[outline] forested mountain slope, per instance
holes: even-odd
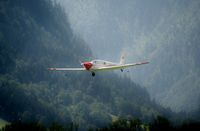
[[[171,107],[175,111],[184,111],[188,112],[196,110],[199,108],[200,88],[200,64],[199,60],[200,54],[200,43],[199,45],[200,37],[200,14],[199,9],[200,5],[200,1],[189,1],[168,1],[168,5],[165,5],[160,11],[160,16],[154,18],[157,18],[156,24],[151,24],[155,27],[148,33],[141,35],[138,39],[134,41],[135,45],[132,46],[132,55],[139,58],[141,54],[145,54],[146,58],[147,56],[151,62],[148,68],[140,69],[135,72],[142,76],[140,76],[133,74],[133,79],[138,80],[144,84],[150,92],[152,96],[164,106],[167,107]],[[153,10],[148,11],[151,12],[153,17]]]
[[[110,123],[112,119],[120,116],[127,117],[137,117],[147,121],[157,115],[168,115],[168,111],[151,101],[149,95],[144,88],[136,84],[126,77],[119,77],[111,73],[99,73],[94,79],[89,72],[51,72],[46,69],[49,67],[55,67],[78,66],[80,60],[87,60],[92,58],[92,53],[83,40],[75,35],[72,31],[67,19],[66,15],[60,6],[49,0],[36,0],[32,1],[22,0],[7,0],[5,1],[0,1],[0,68],[0,117],[9,121],[36,122],[43,123],[48,125],[54,122],[58,122],[62,124],[72,121],[80,125],[80,128],[97,127]]]

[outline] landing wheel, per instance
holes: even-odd
[[[95,73],[93,71],[92,74],[93,78],[95,75]]]

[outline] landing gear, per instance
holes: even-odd
[[[123,71],[123,69],[119,69],[121,70],[122,73]]]
[[[93,71],[92,74],[93,78],[95,75],[95,73]]]

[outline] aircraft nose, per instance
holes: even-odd
[[[89,70],[90,70],[90,68],[94,65],[90,62],[84,62],[83,64],[86,69]]]

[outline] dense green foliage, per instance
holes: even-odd
[[[167,119],[163,117],[159,116],[157,116],[151,123],[147,123],[143,122],[139,119],[129,118],[130,119],[120,118],[114,121],[110,124],[104,127],[100,128],[91,128],[87,130],[106,131],[185,131],[196,130],[200,130],[200,123],[198,122],[193,121],[187,122],[182,123],[181,125],[175,126]],[[17,122],[13,123],[9,124],[11,125],[7,125],[1,129],[0,130],[1,131],[19,131],[17,130],[24,131],[69,131],[76,131],[79,129],[77,125],[72,123],[68,124],[63,126],[57,123],[53,123],[50,127],[46,127],[41,124],[33,123],[26,123]]]
[[[2,119],[0,119],[0,129],[6,125],[9,124],[8,122]]]
[[[167,110],[164,109],[151,100],[146,90],[125,77],[119,77],[111,73],[99,73],[94,79],[88,72],[52,72],[47,70],[48,67],[57,67],[76,66],[79,60],[86,60],[92,57],[92,53],[81,38],[73,34],[67,19],[66,15],[60,6],[49,0],[36,0],[32,1],[22,0],[6,0],[0,2],[0,68],[0,117],[10,121],[33,122],[37,123],[35,128],[43,130],[43,127],[37,124],[51,125],[54,122],[58,122],[62,125],[72,122],[79,126],[79,129],[85,129],[89,127],[102,127],[111,122],[115,119],[121,116],[125,117],[132,116],[137,117],[143,120],[147,121],[151,120],[153,116],[160,115],[169,115]],[[52,128],[57,127],[62,128],[55,124]],[[29,128],[33,125],[27,125]]]

